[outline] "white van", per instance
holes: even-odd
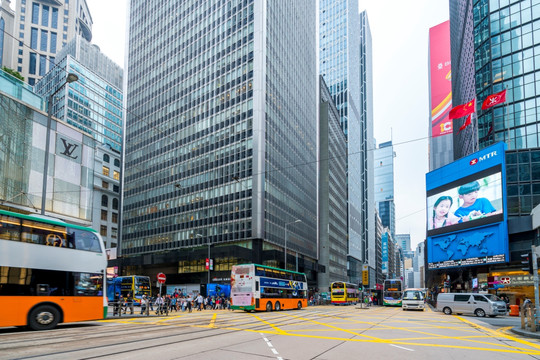
[[[406,289],[403,294],[402,301],[402,308],[405,312],[405,310],[413,309],[424,310],[425,304],[424,297],[422,293],[419,289]]]
[[[444,312],[447,316],[453,313],[460,314],[474,314],[479,317],[485,317],[486,315],[493,317],[506,314],[506,303],[495,295],[489,294],[467,293],[439,293],[437,299],[436,310]]]

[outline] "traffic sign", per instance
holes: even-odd
[[[163,273],[158,273],[157,276],[157,280],[160,284],[164,284],[166,281],[166,275]]]

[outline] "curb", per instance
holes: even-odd
[[[540,339],[540,332],[533,332],[522,329],[519,327],[514,327],[509,330],[514,333],[525,337],[537,339]]]

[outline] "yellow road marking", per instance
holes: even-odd
[[[210,328],[214,328],[215,326],[215,322],[217,317],[217,313],[214,313],[210,322],[209,326]]]
[[[280,334],[287,334],[286,332],[280,329],[269,322],[264,320],[256,315],[250,314],[253,317],[267,325],[271,327],[275,330]]]
[[[469,324],[474,327],[476,327],[492,334],[501,336],[513,341],[532,347],[538,349],[540,349],[540,345],[535,344],[525,340],[520,339],[516,337],[506,334],[497,332],[478,324],[472,322],[459,316],[454,316],[464,322]]]

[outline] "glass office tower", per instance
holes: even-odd
[[[150,273],[160,270],[167,272],[167,282],[207,283],[206,257],[212,259],[213,267],[210,282],[229,281],[231,265],[241,262],[254,262],[280,267],[285,265],[284,249],[288,252],[287,267],[306,272],[312,282],[315,278],[315,261],[317,254],[317,207],[316,156],[317,122],[316,1],[289,2],[244,0],[226,1],[152,1],[131,1],[129,23],[123,231],[121,242],[124,272],[136,271]]]
[[[320,71],[332,95],[340,116],[342,129],[348,140],[348,162],[347,166],[348,180],[348,263],[349,281],[359,283],[361,276],[361,265],[368,260],[368,223],[373,222],[374,229],[374,217],[368,214],[374,214],[374,206],[369,206],[369,186],[373,186],[368,177],[373,175],[368,170],[369,157],[374,155],[368,150],[369,141],[373,136],[373,129],[369,127],[371,99],[371,92],[368,88],[371,81],[371,37],[365,11],[359,16],[357,0],[320,0],[319,5],[319,61]],[[375,235],[373,231],[373,250],[374,248]]]

